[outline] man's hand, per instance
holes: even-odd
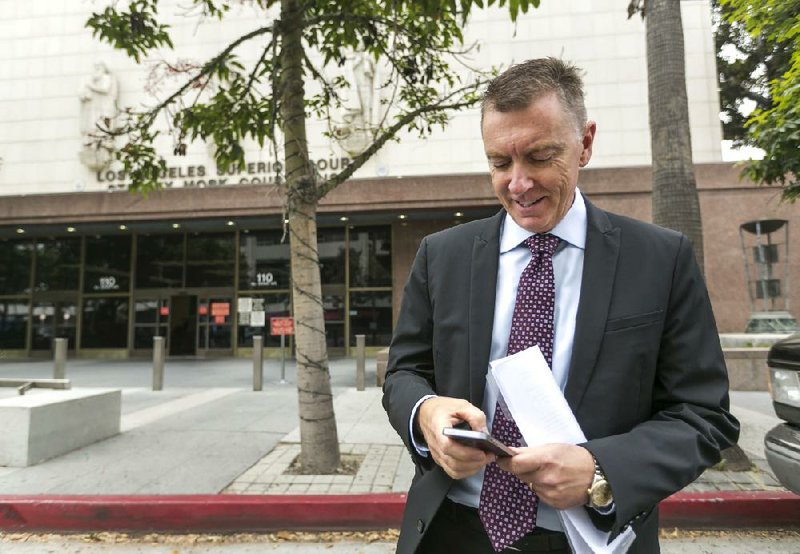
[[[529,484],[543,502],[557,509],[565,509],[585,504],[588,500],[587,491],[592,482],[594,473],[594,461],[589,451],[582,447],[566,444],[549,444],[535,447],[515,448],[516,455],[509,458],[500,458],[497,463],[501,468],[514,474],[522,481]]]
[[[421,404],[417,413],[419,427],[435,462],[444,469],[449,476],[455,479],[462,479],[477,473],[481,468],[495,460],[495,455],[459,443],[443,435],[441,430],[445,427],[452,427],[466,421],[472,429],[486,431],[486,421],[484,413],[466,400],[444,397],[434,397],[426,400]]]

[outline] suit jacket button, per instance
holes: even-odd
[[[417,521],[417,529],[419,533],[422,533],[423,532],[425,528],[425,524],[423,520],[422,521],[421,519]]]

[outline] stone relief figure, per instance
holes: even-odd
[[[376,68],[373,59],[365,53],[353,53],[348,55],[345,67],[345,76],[351,88],[342,92],[341,123],[335,127],[334,133],[343,149],[349,154],[354,156],[360,154],[371,142],[371,133],[375,125],[374,118],[374,98],[376,78]]]
[[[109,137],[104,137],[99,128],[110,128],[117,113],[118,83],[116,79],[103,62],[96,62],[94,66],[94,72],[84,83],[79,94],[80,104],[80,130],[83,141],[83,145],[79,157],[82,163],[90,169],[97,170],[104,168],[110,163],[113,149],[113,140]]]

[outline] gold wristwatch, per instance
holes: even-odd
[[[602,510],[608,508],[613,501],[613,497],[610,485],[607,480],[597,461],[593,455],[595,470],[592,482],[587,492],[589,497],[588,506],[592,508]]]

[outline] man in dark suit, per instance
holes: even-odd
[[[397,549],[399,553],[468,553],[528,551],[570,552],[555,510],[584,506],[595,525],[615,537],[630,526],[637,536],[630,552],[658,553],[658,502],[692,482],[703,470],[720,460],[720,450],[737,442],[739,425],[729,412],[727,374],[704,281],[686,237],[676,232],[602,211],[591,204],[577,188],[579,169],[589,163],[597,124],[586,117],[581,78],[575,66],[548,57],[513,66],[489,85],[482,106],[481,130],[493,187],[504,209],[494,217],[461,225],[424,238],[408,279],[390,352],[383,401],[391,422],[408,447],[416,465]],[[584,445],[550,444],[516,448],[514,457],[497,460],[494,455],[444,437],[442,428],[465,423],[475,430],[490,430],[495,422],[498,391],[486,381],[488,363],[511,352],[510,335],[519,324],[517,289],[523,290],[521,274],[542,261],[522,244],[532,235],[555,236],[557,245],[547,262],[554,287],[550,338],[539,340],[541,350],[552,350],[551,371],[588,440]],[[516,487],[535,492],[507,507],[512,512],[533,509],[533,518],[505,543],[487,535],[487,517],[481,505],[494,463],[512,474]]]

